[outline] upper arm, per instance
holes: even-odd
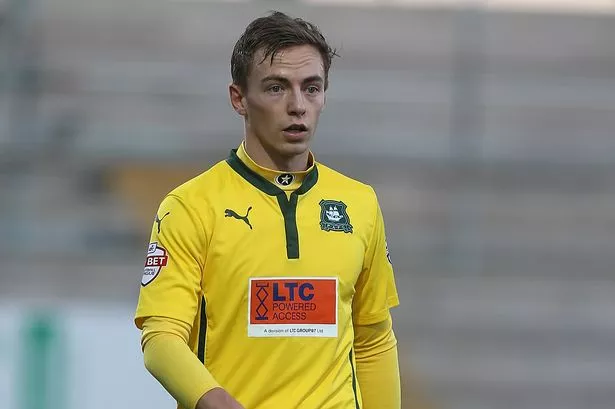
[[[374,190],[372,202],[373,216],[368,244],[365,252],[363,268],[355,286],[356,291],[353,301],[353,321],[359,325],[366,325],[385,321],[389,315],[389,309],[399,304],[393,269],[388,252],[383,216]]]
[[[201,280],[207,242],[202,222],[196,212],[185,204],[183,200],[174,195],[167,195],[160,205],[152,229],[138,303],[135,319],[136,325],[141,329],[144,317],[153,316],[172,318],[188,323],[192,323],[197,312],[201,287]]]

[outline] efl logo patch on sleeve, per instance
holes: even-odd
[[[161,246],[156,242],[149,243],[147,256],[145,262],[144,273],[141,282],[142,286],[145,286],[154,280],[159,274],[163,267],[167,265],[168,259],[167,251]]]
[[[388,244],[385,238],[385,246],[386,256],[389,263],[389,264],[393,265],[392,264],[390,253],[388,248]]]
[[[337,337],[338,329],[337,313],[338,305],[338,285],[336,277],[302,277],[298,278],[250,278],[249,282],[248,319],[248,337]]]

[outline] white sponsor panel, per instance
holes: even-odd
[[[331,325],[323,325],[279,324],[275,324],[271,325],[249,325],[248,336],[253,337],[337,337],[337,327],[335,324]]]

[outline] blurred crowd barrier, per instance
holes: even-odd
[[[274,8],[317,22],[341,56],[333,65],[326,105],[314,144],[316,159],[376,187],[383,209],[402,304],[394,313],[403,376],[405,409],[424,407],[412,398],[416,388],[433,407],[459,409],[613,409],[615,393],[615,17],[607,8],[584,10],[507,10],[441,2],[411,7],[266,1],[235,2],[114,0],[2,0],[0,12],[0,407],[9,409],[102,408],[168,408],[171,402],[142,366],[136,329],[131,325],[147,242],[156,206],[167,191],[222,159],[241,142],[243,126],[227,100],[231,48],[248,22]],[[58,374],[47,360],[47,356],[63,356]]]

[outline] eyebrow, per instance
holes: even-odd
[[[269,81],[281,82],[287,85],[291,83],[290,82],[287,78],[277,75],[271,75],[266,77],[261,80],[261,84]],[[301,84],[312,83],[317,82],[324,83],[324,79],[319,75],[314,75],[304,79]]]

